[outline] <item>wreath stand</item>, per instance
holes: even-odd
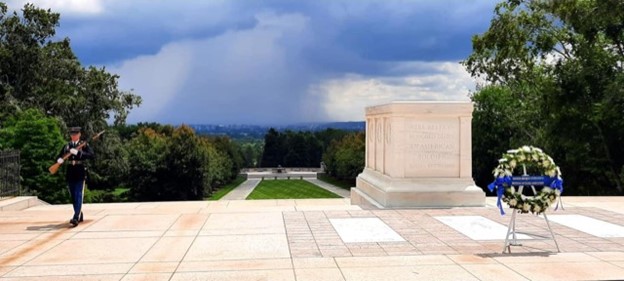
[[[521,210],[516,210],[514,209],[508,228],[507,234],[505,240],[505,244],[503,250],[503,254],[507,252],[511,254],[511,246],[521,246],[523,245],[517,242],[521,239],[517,239],[517,233],[522,233],[516,231],[516,214]],[[561,252],[560,251],[558,244],[556,240],[545,211],[542,213],[551,235],[551,239],[540,235],[530,234],[533,236],[537,236],[543,238],[540,240],[553,240],[557,249],[557,252]],[[529,176],[526,171],[526,167],[527,166],[523,165],[523,177],[527,177]],[[518,193],[522,193],[525,185],[519,185]],[[538,194],[537,193],[534,185],[530,185],[532,189],[534,195]],[[513,183],[511,189],[514,190]],[[512,236],[512,239],[509,237]]]

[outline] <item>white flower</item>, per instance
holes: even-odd
[[[506,170],[505,173],[506,176],[512,176],[512,172],[508,170]]]
[[[535,148],[533,149],[539,152],[539,153],[543,153],[543,151],[539,148]]]
[[[525,156],[521,154],[518,158],[519,161],[524,161],[525,160]]]
[[[535,205],[533,209],[533,210],[535,213],[539,213],[541,211],[541,207],[539,205]]]
[[[537,154],[533,154],[532,156],[533,160],[536,160],[537,161],[539,157],[538,156]]]
[[[511,160],[509,164],[509,165],[512,169],[515,168],[516,164],[517,164],[516,160]]]
[[[501,163],[507,162],[507,159],[506,158],[502,158],[498,160],[500,164]]]
[[[546,167],[549,166],[550,162],[548,160],[544,160],[542,163],[542,166]]]
[[[557,196],[560,196],[561,192],[558,188],[557,190],[556,188],[555,193]]]
[[[544,193],[548,193],[552,191],[553,190],[549,187],[543,187],[542,191],[540,192]]]
[[[524,203],[522,207],[523,212],[524,211],[528,211],[530,209],[530,205],[526,203]]]
[[[509,202],[509,206],[512,207],[516,206],[517,202],[517,200],[515,199],[511,199]]]
[[[563,175],[562,174],[559,167],[556,167],[556,171],[559,176]]]
[[[514,154],[518,152],[518,150],[516,149],[511,149],[513,150],[508,150],[507,153]]]
[[[528,153],[531,152],[531,148],[530,147],[525,145],[525,146],[522,147],[522,149],[523,151]]]
[[[545,172],[547,173],[546,174],[550,177],[554,177],[556,172],[555,170],[549,170]]]

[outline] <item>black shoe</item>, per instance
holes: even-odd
[[[78,220],[79,222],[83,222],[84,221],[84,217],[82,212],[81,212]]]
[[[78,220],[74,219],[71,219],[70,221],[70,225],[71,223],[73,227],[74,225],[74,227],[78,225]]]

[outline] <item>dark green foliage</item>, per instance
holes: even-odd
[[[487,187],[493,180],[492,170],[498,165],[498,160],[504,152],[512,148],[518,147],[527,143],[533,143],[531,137],[535,134],[531,131],[527,131],[528,127],[523,124],[524,119],[518,117],[516,111],[520,106],[520,100],[514,98],[511,91],[507,88],[494,86],[488,86],[475,93],[471,98],[475,105],[473,113],[472,128],[472,136],[473,176],[477,185],[483,187]]]
[[[244,162],[243,167],[248,168],[252,168],[259,167],[262,160],[263,151],[264,147],[264,142],[261,140],[248,140],[244,141],[238,141],[241,151],[242,156]]]
[[[0,129],[0,150],[11,149],[15,149],[20,150],[21,166],[20,175],[22,180],[21,185],[25,188],[27,193],[39,196],[42,200],[52,203],[66,203],[68,199],[67,189],[64,179],[64,171],[62,170],[55,175],[51,175],[48,171],[48,167],[55,163],[57,155],[64,143],[59,127],[58,121],[53,118],[47,117],[42,113],[35,109],[25,110],[7,118]]]
[[[261,164],[260,167],[276,167],[283,164],[283,159],[286,154],[287,145],[286,146],[284,137],[278,131],[271,127],[265,136],[264,146]]]
[[[184,125],[175,129],[170,137],[155,131],[151,128],[141,128],[133,139],[128,142],[129,166],[127,180],[130,191],[130,199],[141,201],[199,200],[211,195],[214,188],[226,184],[237,177],[242,160],[234,143],[225,137],[211,138],[197,136],[190,127]],[[241,161],[238,165],[233,161]]]
[[[288,130],[286,137],[286,141],[288,145],[287,152],[284,157],[283,164],[287,167],[304,167],[309,164],[308,153],[306,141],[305,136],[301,133],[294,133]]]
[[[264,147],[262,157],[261,167],[275,167],[279,166],[288,167],[320,167],[323,153],[327,150],[333,140],[339,139],[349,133],[348,131],[332,129],[316,132],[295,132],[288,130],[281,133],[271,127],[265,136]]]
[[[552,157],[561,168],[565,181],[567,195],[604,195],[623,194],[623,185],[624,148],[621,144],[624,139],[624,55],[624,2],[616,0],[592,1],[515,1],[504,1],[497,6],[489,31],[473,37],[473,52],[463,63],[474,76],[482,76],[502,89],[498,91],[506,96],[499,98],[484,98],[496,93],[476,94],[474,99],[477,109],[482,108],[480,117],[475,116],[475,127],[480,130],[493,125],[490,131],[500,135],[499,143],[509,143],[511,148],[522,144],[540,146]],[[477,164],[475,171],[479,183],[484,177],[485,163],[491,160],[492,155],[488,152],[481,154],[476,152],[499,148],[492,135],[482,130],[484,136],[473,131],[475,150],[473,158]],[[507,117],[497,122],[491,117],[504,106]],[[508,133],[500,132],[509,129]]]
[[[353,180],[363,171],[365,163],[365,133],[351,133],[338,140],[333,141],[322,157],[327,169],[327,173],[331,176],[341,180]]]
[[[107,127],[107,120],[112,117],[117,125],[124,123],[129,110],[141,103],[140,97],[127,92],[120,91],[117,86],[118,76],[108,73],[104,68],[82,67],[71,49],[68,38],[55,42],[55,28],[59,25],[60,15],[49,10],[40,9],[31,4],[25,4],[21,16],[16,13],[9,14],[6,6],[3,3],[0,7],[0,105],[0,120],[20,109],[37,108],[49,115],[59,117],[64,123],[81,126],[88,135]]]
[[[229,176],[225,178],[226,183],[232,180],[237,176],[244,164],[244,158],[239,145],[228,137],[222,136],[217,137],[203,137],[210,141],[214,146],[217,151],[224,152],[226,158],[230,160],[231,164],[228,171],[225,173]]]
[[[200,200],[204,198],[204,165],[208,161],[207,155],[200,151],[200,140],[191,128],[183,125],[175,130],[165,152],[165,170],[160,172],[160,178],[162,187],[160,200]]]
[[[162,184],[159,180],[166,175],[161,175],[165,169],[165,153],[167,146],[167,142],[164,136],[158,134],[151,129],[147,128],[139,131],[138,135],[127,144],[129,165],[126,181],[131,188],[130,192],[130,196],[138,201],[146,201],[159,199],[164,197]]]
[[[90,143],[96,153],[96,157],[89,165],[89,170],[88,187],[92,189],[107,190],[111,191],[123,183],[129,167],[128,159],[127,143],[121,140],[116,130],[111,128],[107,130],[98,140]]]

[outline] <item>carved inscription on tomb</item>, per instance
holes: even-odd
[[[405,141],[402,146],[402,150],[404,154],[405,165],[405,175],[408,177],[455,177],[459,176],[459,157],[460,153],[459,142],[459,120],[414,121],[416,120],[405,123],[404,131]]]

